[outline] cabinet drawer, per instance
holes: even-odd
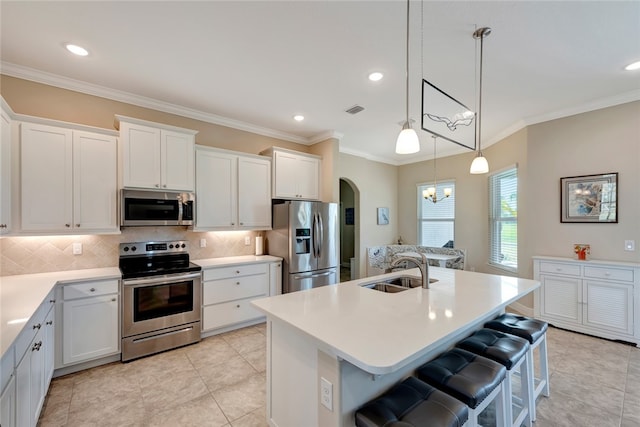
[[[268,264],[261,263],[263,264],[255,264],[239,265],[227,267],[207,269],[203,271],[203,281],[222,279],[225,278],[232,278],[240,276],[262,274],[266,274],[268,270]]]
[[[594,278],[608,280],[612,280],[628,282],[634,282],[634,270],[630,269],[619,269],[606,267],[584,266],[584,276],[588,278]]]
[[[53,298],[53,289],[47,296],[43,302],[38,308],[34,314],[25,325],[22,331],[18,336],[15,342],[15,352],[16,364],[17,366],[29,347],[33,339],[41,328],[45,326],[45,319],[50,310],[53,306],[54,299]]]
[[[581,266],[561,263],[549,262],[542,261],[540,264],[540,273],[549,273],[566,275],[581,276]]]
[[[74,284],[65,285],[63,289],[63,296],[64,300],[69,300],[107,294],[118,293],[119,289],[119,280],[105,280],[103,281],[98,281]]]
[[[255,298],[241,300],[207,306],[203,308],[203,313],[202,324],[203,330],[211,330],[234,324],[243,322],[262,317],[264,314],[251,305],[251,301]]]
[[[235,278],[230,278],[204,282],[203,287],[203,305],[207,305],[217,303],[239,299],[247,298],[255,296],[268,294],[268,277],[265,273],[260,275],[242,276]]]

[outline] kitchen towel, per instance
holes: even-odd
[[[263,237],[261,236],[256,236],[255,240],[256,250],[256,255],[263,255],[264,251],[263,242]]]

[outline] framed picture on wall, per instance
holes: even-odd
[[[605,174],[565,177],[560,179],[561,191],[561,222],[566,223],[618,223],[617,207],[618,197],[617,193],[618,173],[607,173]]]
[[[377,224],[380,225],[388,225],[389,223],[389,208],[387,207],[379,207],[381,208],[377,208]]]

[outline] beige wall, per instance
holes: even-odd
[[[398,168],[393,166],[342,153],[339,154],[339,177],[348,181],[354,189],[355,203],[355,257],[359,260],[357,277],[364,277],[366,273],[366,248],[371,246],[389,244],[398,240],[398,225],[401,220],[398,214],[397,192],[398,186]],[[377,225],[377,216],[376,207],[389,207],[390,225]]]
[[[275,146],[309,153],[308,146],[200,121],[120,102],[3,75],[0,75],[0,93],[15,113],[88,125],[108,129],[114,129],[115,114],[191,129],[197,130],[196,140],[197,144],[256,154],[270,147]]]
[[[340,195],[339,190],[339,178],[337,174],[338,170],[339,142],[335,137],[330,139],[317,143],[309,147],[309,152],[322,157],[321,178],[321,200],[324,202],[339,202]]]

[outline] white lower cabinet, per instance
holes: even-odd
[[[62,309],[63,313],[61,330],[62,336],[62,364],[66,366],[118,353],[120,348],[119,319],[119,280],[103,280],[63,285],[62,291],[63,298]]]
[[[16,425],[15,419],[16,399],[15,376],[12,375],[6,387],[0,396],[0,426],[12,427]]]
[[[616,263],[600,261],[575,261],[568,259],[544,257],[534,257],[534,279],[541,281],[541,288],[537,293],[535,311],[537,317],[559,327],[611,339],[617,339],[640,344],[640,265],[629,263]]]
[[[271,281],[282,277],[276,273],[276,265],[280,266],[281,262],[246,264],[230,266],[223,266],[212,268],[206,268],[203,272],[203,305],[202,328],[203,332],[208,332],[224,328],[230,328],[235,325],[240,327],[264,318],[264,314],[251,305],[251,301],[258,298],[269,296],[272,288],[276,290],[279,286]]]
[[[15,425],[29,427],[36,426],[51,378],[54,354],[54,341],[49,326],[53,327],[54,311],[54,302],[52,298],[53,292],[36,312],[16,341],[16,354],[18,362],[15,372]],[[51,325],[46,324],[52,321]]]

